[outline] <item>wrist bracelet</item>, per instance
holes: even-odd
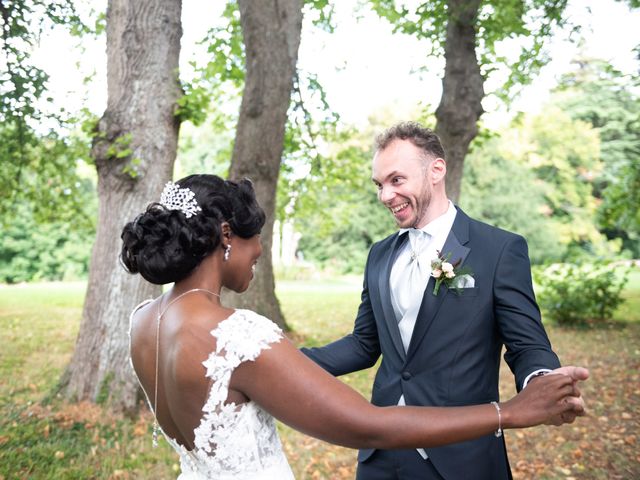
[[[501,437],[503,433],[502,429],[501,414],[501,409],[498,402],[492,401],[491,403],[496,409],[498,416],[498,429],[493,434],[497,437]]]

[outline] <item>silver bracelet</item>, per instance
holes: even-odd
[[[497,437],[501,437],[503,433],[502,429],[501,414],[501,409],[498,402],[492,401],[491,403],[496,409],[498,416],[498,429],[493,434]]]

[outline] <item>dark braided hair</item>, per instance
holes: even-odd
[[[133,221],[126,224],[121,235],[123,243],[121,254],[122,263],[130,273],[140,273],[149,283],[162,284],[177,282],[187,277],[202,260],[221,244],[221,222],[228,222],[233,233],[243,238],[250,238],[259,233],[265,222],[265,213],[257,203],[251,182],[246,179],[237,182],[224,180],[214,175],[200,174],[185,177],[175,183],[181,188],[189,188],[195,195],[195,199],[202,210],[189,218],[180,210],[170,210],[157,203],[153,203]]]

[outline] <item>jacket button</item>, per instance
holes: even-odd
[[[401,374],[403,380],[410,380],[412,376],[410,372],[406,371]]]

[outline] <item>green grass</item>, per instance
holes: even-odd
[[[90,404],[72,405],[55,398],[46,407],[40,404],[54,386],[71,356],[79,324],[85,285],[80,282],[0,286],[0,463],[0,479],[161,479],[177,477],[177,457],[164,441],[157,450],[150,446],[150,415],[144,407],[139,418],[130,419]],[[589,330],[571,330],[548,325],[549,337],[564,363],[584,365],[591,369],[592,377],[583,390],[591,416],[568,426],[556,428],[546,427],[507,433],[511,461],[515,479],[542,478],[556,479],[572,477],[583,479],[640,478],[640,457],[638,453],[640,420],[640,271],[632,274],[624,294],[627,301],[616,313],[612,328]],[[278,295],[289,324],[295,329],[294,340],[306,346],[321,345],[350,332],[359,301],[360,279],[341,279],[334,281],[279,282]],[[285,449],[298,479],[353,478],[356,451],[326,444],[279,425]],[[368,398],[374,374],[374,369],[342,378]],[[513,395],[513,381],[507,369],[502,368],[501,390],[506,397]]]

